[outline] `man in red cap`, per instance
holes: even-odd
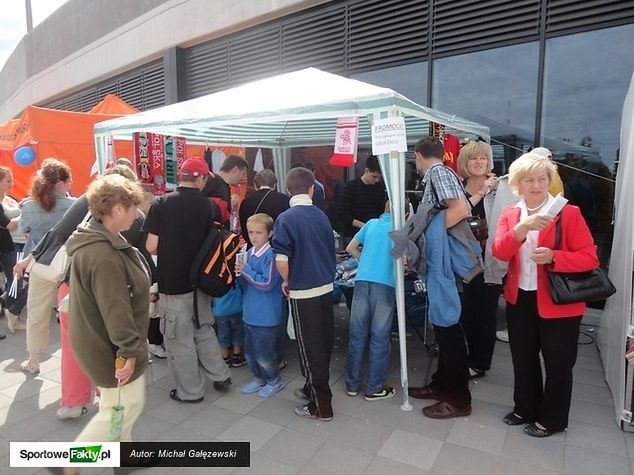
[[[159,296],[158,307],[165,348],[169,356],[177,387],[169,392],[171,399],[180,402],[196,403],[204,400],[205,378],[212,380],[217,391],[227,389],[231,383],[229,367],[224,363],[214,330],[209,296],[199,291],[197,296],[199,315],[199,328],[195,322],[193,308],[193,293],[189,278],[189,270],[196,255],[207,235],[212,221],[219,219],[219,210],[216,204],[204,196],[201,192],[211,174],[207,163],[199,157],[192,157],[183,163],[179,176],[179,185],[175,191],[159,198],[151,206],[143,228],[148,234],[146,247],[150,253],[158,256],[158,280]]]

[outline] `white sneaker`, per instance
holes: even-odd
[[[162,345],[149,344],[148,347],[150,353],[156,357],[160,359],[166,359],[168,355],[166,351],[163,347]]]
[[[57,417],[61,420],[72,419],[77,418],[87,413],[87,408],[84,406],[61,406],[56,413]]]
[[[508,330],[506,328],[505,330],[501,330],[496,332],[496,339],[503,342],[509,342]]]

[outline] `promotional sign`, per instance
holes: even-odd
[[[372,125],[372,153],[375,155],[383,155],[392,152],[407,152],[407,143],[404,117],[389,117],[376,120]]]
[[[337,122],[334,153],[329,162],[332,165],[350,167],[356,162],[357,154],[358,132],[358,117],[350,118],[339,118]]]

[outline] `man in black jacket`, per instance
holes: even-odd
[[[361,177],[346,183],[342,196],[340,206],[340,213],[341,221],[344,226],[344,235],[348,238],[352,238],[365,223],[370,219],[377,218],[383,213],[386,200],[386,190],[384,184],[380,181],[381,177],[381,173],[378,161],[375,156],[369,155],[366,161],[366,167]]]
[[[212,174],[206,182],[202,191],[204,195],[213,199],[216,204],[221,208],[221,214],[225,217],[222,220],[228,228],[229,218],[233,210],[235,199],[231,195],[231,186],[236,186],[246,178],[248,165],[245,159],[237,155],[229,155],[223,162],[218,174]]]

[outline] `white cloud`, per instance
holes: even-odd
[[[2,0],[3,11],[0,17],[0,68],[2,67],[17,45],[26,33],[26,25],[25,4],[25,0]],[[33,22],[34,28],[58,8],[68,0],[31,0]]]

